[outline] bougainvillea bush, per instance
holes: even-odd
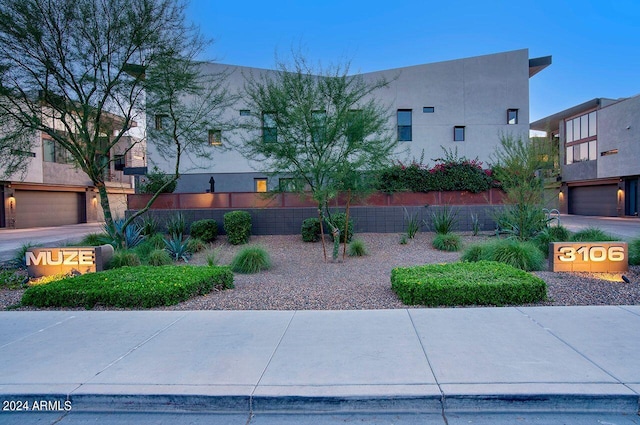
[[[385,192],[409,191],[414,192],[445,191],[468,191],[474,193],[485,191],[498,184],[494,180],[492,170],[488,168],[483,168],[483,163],[476,158],[470,160],[464,157],[458,157],[457,151],[453,152],[445,150],[445,158],[436,158],[434,167],[429,167],[423,163],[422,159],[413,161],[407,165],[399,161],[379,173],[376,189]]]

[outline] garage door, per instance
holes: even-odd
[[[569,214],[586,215],[609,216],[613,217],[617,216],[617,185],[612,185],[590,186],[585,186],[569,188]]]
[[[56,226],[70,224],[76,224],[81,222],[81,215],[79,206],[84,204],[84,193],[72,192],[56,192],[16,190],[15,194],[16,200],[16,228],[22,228],[52,226]]]

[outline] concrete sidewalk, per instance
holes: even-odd
[[[0,312],[0,398],[4,401],[70,401],[71,412],[49,412],[56,421],[97,412],[146,412],[150,414],[185,412],[224,415],[223,423],[272,423],[267,420],[281,414],[384,414],[409,415],[418,422],[430,418],[431,423],[454,423],[466,414],[513,414],[522,412],[595,415],[602,418],[621,414],[626,423],[639,423],[640,377],[640,306],[610,306],[602,307],[530,307],[348,311],[105,311]],[[0,423],[22,423],[38,414],[0,412]]]

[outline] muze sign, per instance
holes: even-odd
[[[628,270],[628,244],[625,242],[582,242],[578,243],[560,242],[550,243],[549,252],[549,259],[551,271],[558,272],[623,272]]]
[[[109,244],[96,247],[75,247],[53,248],[31,248],[26,252],[25,257],[28,272],[31,277],[38,277],[57,274],[74,272],[82,274],[90,272],[94,272],[103,270],[106,263],[110,260],[113,255],[113,247]]]

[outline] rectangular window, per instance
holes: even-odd
[[[597,152],[596,139],[592,141],[588,142],[588,159],[591,160],[596,160],[597,158]]]
[[[168,124],[167,122],[168,116],[169,115],[163,114],[156,114],[155,117],[155,128],[156,130],[160,130],[165,129]]]
[[[455,126],[454,129],[454,141],[465,141],[465,126]]]
[[[398,141],[412,141],[412,110],[397,110],[397,133]]]
[[[566,148],[566,164],[568,165],[573,163],[573,153],[574,147],[572,146],[570,146]]]
[[[597,120],[596,111],[592,111],[594,112],[589,113],[589,137],[596,136],[597,134]]]
[[[114,169],[118,171],[123,171],[126,165],[126,159],[125,155],[121,154],[116,154],[118,155],[114,155]]]
[[[568,120],[565,124],[566,134],[566,143],[569,143],[573,141],[574,140],[573,135],[573,125],[572,120]]]
[[[221,130],[214,129],[210,129],[209,131],[208,129],[208,142],[210,146],[220,146],[222,145],[222,141]]]
[[[325,138],[326,120],[326,111],[312,111],[312,115],[311,117],[312,121],[311,128],[311,133],[312,139],[314,143],[323,143]]]
[[[43,161],[48,162],[55,162],[55,143],[53,140],[49,139],[43,139]]]
[[[255,178],[254,181],[255,192],[262,193],[263,193],[267,192],[267,179],[265,178]]]
[[[510,125],[518,124],[518,109],[508,109],[507,112],[507,123]]]
[[[240,116],[250,116],[250,110],[244,109],[239,111]]]
[[[588,115],[584,115],[580,117],[581,129],[581,138],[585,138],[588,137],[589,131]]]
[[[269,112],[263,112],[263,125],[262,129],[263,135],[263,142],[277,142],[277,132],[276,117],[275,113]]]
[[[579,140],[583,137],[581,137],[580,128],[581,128],[580,123],[580,119],[578,118],[572,120],[573,126],[573,134],[574,138],[573,139],[574,141]]]
[[[435,107],[431,107],[433,106],[429,107],[423,107],[423,113],[434,113],[435,111]]]

